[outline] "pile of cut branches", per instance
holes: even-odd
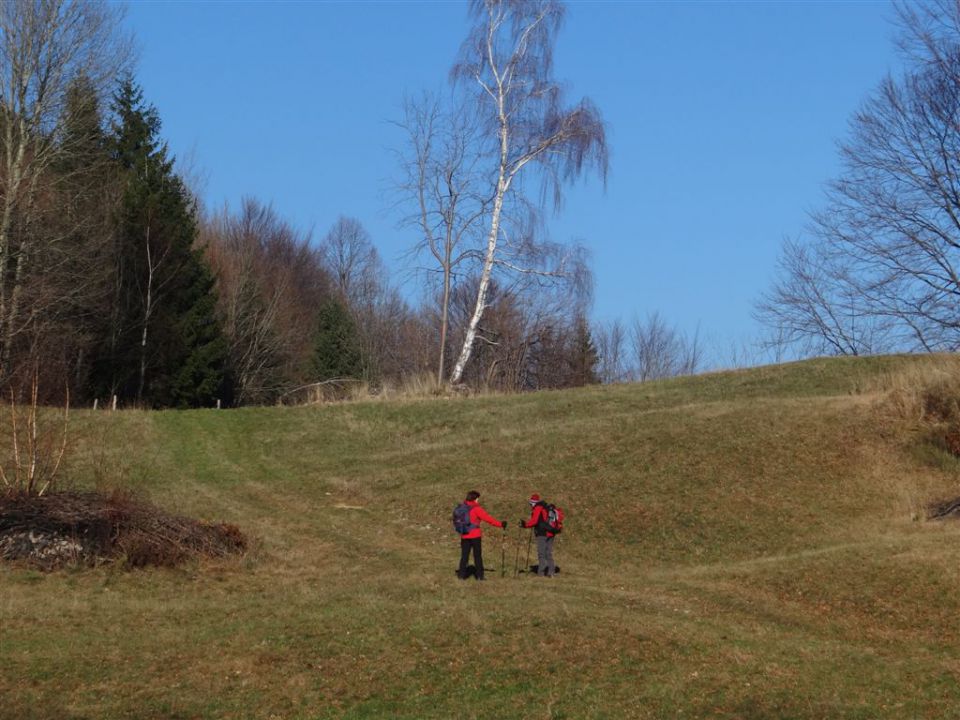
[[[116,492],[108,495],[94,492],[55,492],[42,495],[12,492],[0,495],[0,560],[15,562],[42,569],[52,569],[69,565],[95,565],[108,562],[120,562],[129,567],[174,566],[192,558],[203,557],[223,557],[245,553],[249,542],[236,525],[206,522],[171,514],[128,494]]]
[[[935,520],[951,518],[960,518],[960,498],[953,498],[953,499],[938,501],[929,505],[927,509],[927,515],[928,519]]]

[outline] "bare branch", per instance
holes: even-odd
[[[960,5],[954,0],[938,0],[920,5],[904,4],[898,8],[901,46],[909,66],[900,78],[886,77],[852,118],[850,136],[841,144],[842,175],[830,185],[825,209],[812,217],[809,242],[785,244],[777,284],[758,304],[758,318],[785,331],[787,340],[813,351],[849,354],[895,350],[954,350],[960,348],[960,116]]]

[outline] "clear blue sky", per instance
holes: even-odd
[[[820,205],[824,184],[839,170],[835,143],[844,137],[851,114],[885,74],[899,65],[894,46],[893,10],[889,2],[572,2],[556,48],[556,76],[566,81],[570,97],[590,96],[608,121],[612,160],[606,192],[595,179],[575,185],[551,227],[555,240],[581,239],[591,250],[596,283],[594,318],[627,320],[656,310],[685,332],[700,331],[721,363],[731,344],[748,341],[760,331],[750,317],[753,302],[770,283],[781,238],[801,234],[809,211]],[[322,237],[340,214],[360,218],[399,283],[401,256],[416,238],[398,227],[385,193],[396,168],[390,150],[402,142],[394,126],[404,94],[442,88],[467,27],[466,5],[456,2],[136,2],[129,5],[128,22],[141,50],[137,76],[147,99],[159,109],[170,148],[204,177],[203,193],[208,205],[237,204],[246,194],[270,203],[292,223]]]

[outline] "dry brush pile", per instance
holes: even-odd
[[[174,566],[196,557],[225,557],[245,553],[249,541],[236,525],[200,521],[168,513],[146,502],[120,492],[107,495],[93,492],[56,492],[44,495],[11,492],[0,496],[0,560],[48,570],[66,566],[90,566],[105,563],[121,563],[127,567]]]
[[[10,387],[6,404],[9,414],[9,428],[0,444],[6,446],[0,456],[0,560],[47,570],[65,566],[89,566],[116,562],[128,567],[174,566],[194,557],[222,557],[245,553],[249,541],[236,525],[210,523],[169,513],[127,492],[62,491],[58,489],[61,464],[67,451],[70,419],[69,388],[65,389],[66,403],[62,409],[41,405],[40,366],[35,367],[28,387]]]

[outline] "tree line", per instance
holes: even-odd
[[[544,230],[547,210],[560,207],[565,183],[591,170],[604,179],[607,168],[606,130],[599,111],[586,98],[570,103],[552,73],[552,48],[565,11],[557,0],[478,0],[469,4],[470,27],[453,69],[451,94],[407,99],[401,125],[407,141],[398,151],[397,203],[423,293],[415,306],[400,292],[360,219],[340,216],[320,239],[298,229],[257,198],[244,198],[236,208],[205,209],[175,162],[162,136],[162,120],[131,72],[131,40],[122,31],[122,6],[94,1],[14,0],[0,5],[0,375],[5,387],[27,387],[39,376],[45,398],[151,407],[203,407],[288,402],[343,393],[356,384],[373,389],[413,382],[520,391],[659,377],[696,370],[703,354],[655,314],[625,333],[618,322],[608,328],[588,321],[593,283],[584,247],[551,241]]]
[[[207,404],[224,394],[227,383],[224,365],[226,346],[215,316],[214,280],[196,244],[197,218],[194,199],[176,171],[159,134],[161,120],[127,72],[129,42],[120,32],[118,8],[106,4],[47,1],[3,3],[0,7],[0,166],[3,193],[0,228],[0,376],[12,385],[29,386],[30,375],[41,376],[47,393],[62,395],[70,388],[83,397],[118,396],[129,402],[158,406],[193,406]]]
[[[553,72],[553,47],[566,10],[559,0],[471,0],[465,39],[451,69],[449,93],[408,97],[397,123],[406,138],[397,151],[396,203],[421,292],[418,304],[399,290],[360,219],[341,216],[320,239],[293,227],[269,205],[248,197],[236,208],[205,209],[183,176],[161,135],[161,119],[130,71],[130,39],[122,31],[122,6],[93,0],[12,0],[0,6],[0,379],[5,387],[26,387],[40,375],[45,397],[108,401],[147,407],[194,407],[298,401],[320,393],[341,393],[355,383],[374,389],[414,381],[520,391],[665,377],[702,370],[705,354],[699,334],[685,335],[656,312],[628,323],[589,321],[593,285],[588,252],[580,242],[558,242],[546,232],[548,214],[560,208],[568,182],[589,174],[605,182],[609,162],[604,117],[587,97],[571,100]],[[960,199],[960,6],[951,0],[935,0],[897,10],[905,69],[884,79],[852,119],[850,136],[841,144],[842,170],[803,237],[784,242],[776,282],[756,305],[778,358],[791,345],[797,355],[956,350],[960,345]]]
[[[68,83],[50,152],[55,160],[38,169],[21,203],[14,204],[4,237],[7,262],[2,355],[5,379],[25,387],[39,366],[46,394],[56,397],[66,387],[81,401],[118,399],[121,404],[154,407],[203,407],[297,401],[321,384],[335,394],[352,381],[376,387],[431,373],[438,340],[432,303],[414,309],[390,283],[386,268],[360,220],[341,216],[319,242],[289,224],[268,205],[247,197],[238,209],[204,213],[176,167],[160,134],[160,117],[131,76],[118,82],[105,108],[89,80],[80,75]],[[559,304],[537,303],[516,288],[493,289],[485,321],[485,345],[464,377],[468,383],[515,391],[595,381],[588,331],[582,317],[568,318]],[[468,314],[469,292],[458,293],[453,328]],[[575,336],[588,356],[574,361]],[[578,377],[572,367],[578,361],[583,367]],[[13,155],[4,142],[4,157]]]

